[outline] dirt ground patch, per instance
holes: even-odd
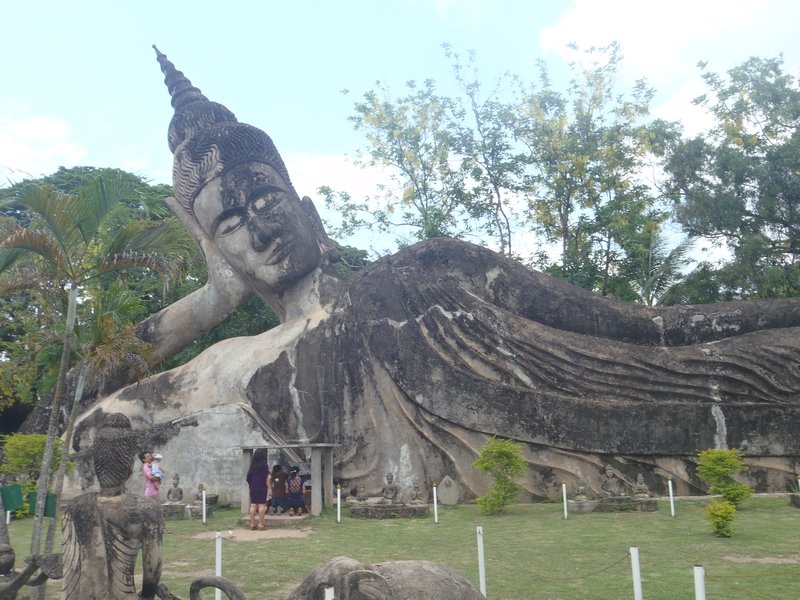
[[[800,555],[791,555],[793,556],[781,557],[758,557],[736,556],[725,556],[724,559],[731,562],[742,563],[771,564],[800,564]]]
[[[291,529],[269,528],[263,531],[239,528],[221,532],[223,539],[236,542],[247,542],[283,538],[307,538],[310,534],[311,529]],[[207,540],[216,538],[216,532],[212,531],[208,531],[192,536],[193,539],[198,539]]]

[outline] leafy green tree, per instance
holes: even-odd
[[[34,186],[24,190],[14,202],[28,210],[32,220],[27,227],[18,225],[10,230],[0,244],[0,274],[6,275],[4,286],[14,290],[23,285],[32,286],[39,280],[50,280],[67,293],[64,339],[58,378],[53,396],[45,447],[37,490],[38,497],[45,498],[59,422],[64,386],[72,355],[79,292],[112,272],[138,268],[160,273],[165,280],[177,279],[182,261],[174,259],[185,249],[179,244],[182,240],[167,223],[132,222],[114,231],[104,229],[106,220],[113,215],[114,208],[127,196],[129,188],[125,181],[114,177],[97,179],[80,189],[77,196],[65,195],[48,186]],[[37,504],[32,537],[31,554],[38,554],[40,547],[44,502]],[[36,270],[26,273],[14,269],[14,265],[26,254],[35,255],[36,259],[29,264]]]
[[[384,86],[364,94],[364,101],[355,104],[356,115],[350,118],[356,130],[364,134],[369,143],[370,165],[379,164],[391,168],[390,185],[382,188],[384,208],[370,210],[365,202],[359,209],[371,213],[372,221],[383,231],[398,227],[409,227],[418,240],[460,233],[461,200],[464,194],[464,174],[453,159],[451,129],[459,117],[459,109],[452,99],[439,95],[433,80],[427,80],[420,85],[413,81],[407,82],[408,94],[395,100]],[[337,195],[329,194],[326,201],[335,203]],[[349,195],[340,196],[338,200],[349,200]]]
[[[703,236],[730,249],[734,257],[722,279],[729,279],[728,289],[738,298],[795,296],[800,292],[800,277],[797,258],[800,251],[800,97],[800,87],[796,78],[783,71],[783,58],[765,59],[753,57],[723,76],[709,71],[701,64],[708,93],[695,100],[715,117],[716,124],[709,134],[682,141],[668,148],[666,167],[669,178],[668,192],[675,205],[676,218],[690,236]]]
[[[502,88],[516,79],[507,74],[500,76],[484,98],[483,87],[476,64],[476,54],[470,51],[465,64],[449,45],[444,45],[445,54],[450,59],[454,76],[462,91],[466,107],[459,110],[461,117],[453,123],[453,152],[461,158],[462,172],[466,175],[463,205],[470,218],[475,220],[490,238],[497,241],[500,253],[513,256],[512,237],[515,218],[510,204],[515,193],[519,191],[523,167],[514,154],[514,125],[516,117],[512,105],[499,99]]]
[[[606,295],[612,290],[630,296],[630,289],[618,285],[623,263],[631,246],[632,232],[650,218],[657,199],[649,187],[640,181],[640,170],[655,158],[652,145],[671,129],[661,122],[646,123],[653,91],[642,81],[637,82],[629,94],[616,93],[615,88],[621,57],[618,44],[606,48],[592,49],[584,54],[584,62],[570,65],[573,75],[566,94],[554,88],[545,63],[539,62],[539,81],[523,90],[518,112],[516,135],[525,148],[519,159],[527,165],[525,191],[528,198],[528,220],[547,241],[559,244],[560,256],[546,271]]]
[[[511,440],[492,437],[487,442],[482,449],[480,454],[472,465],[482,473],[489,473],[493,480],[486,495],[476,499],[482,514],[497,514],[502,512],[517,499],[522,489],[522,485],[513,481],[525,473],[526,464],[521,455],[523,444]]]
[[[753,494],[752,489],[747,486],[736,481],[733,475],[747,470],[747,466],[738,449],[723,450],[719,449],[707,449],[698,454],[698,463],[696,471],[701,480],[708,484],[710,494],[721,494],[725,500],[736,506]]]
[[[40,475],[43,454],[48,436],[41,434],[28,434],[14,433],[2,437],[3,453],[3,461],[0,465],[0,473],[16,480],[22,484],[24,493],[34,491],[34,486]],[[61,440],[56,440],[56,449],[62,448]],[[51,475],[55,474],[56,466],[54,463],[51,467]]]

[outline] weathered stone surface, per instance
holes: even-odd
[[[424,517],[428,515],[428,506],[419,504],[409,505],[385,504],[365,504],[357,506],[351,506],[349,510],[350,516],[356,518],[379,519],[404,518]]]
[[[162,539],[164,527],[160,505],[154,499],[124,493],[124,483],[132,474],[133,462],[138,450],[136,433],[132,431],[129,420],[123,414],[115,413],[107,416],[96,436],[92,448],[94,469],[101,491],[85,493],[72,499],[65,508],[62,526],[64,557],[64,573],[63,596],[65,600],[83,600],[89,598],[108,598],[137,600],[141,598],[154,598],[161,574],[162,562]],[[139,552],[142,559],[141,591],[137,594],[134,573]]]
[[[255,437],[262,441],[299,440],[339,443],[336,476],[376,493],[382,472],[393,471],[404,490],[415,476],[431,482],[453,473],[467,498],[484,493],[489,481],[470,466],[492,434],[524,442],[523,456],[530,466],[525,486],[528,497],[557,497],[561,481],[585,480],[593,491],[602,487],[598,466],[611,462],[627,483],[639,472],[656,482],[671,474],[678,493],[700,492],[693,461],[697,451],[711,447],[740,447],[752,466],[748,475],[759,490],[784,477],[800,457],[800,440],[793,429],[800,416],[800,299],[657,308],[614,302],[526,268],[487,249],[452,239],[427,240],[380,260],[342,282],[331,267],[335,254],[310,200],[297,197],[273,142],[260,130],[237,122],[230,111],[205,99],[162,55],[161,60],[176,111],[168,136],[175,156],[175,197],[167,203],[204,249],[209,267],[209,284],[149,320],[145,337],[166,354],[220,320],[254,292],[271,305],[283,323],[258,337],[224,340],[188,364],[107,396],[81,418],[87,436],[102,413],[122,411],[139,427],[170,423],[170,447],[159,444],[187,481],[212,481],[217,489],[241,491],[241,484],[216,483],[242,471],[228,440]],[[227,426],[212,429],[208,415],[226,404],[251,407],[255,424],[242,435],[226,436]]]
[[[347,557],[337,557],[315,568],[289,596],[286,600],[305,600],[311,598],[323,598],[325,588],[334,587],[334,597],[341,600],[358,599],[381,600],[432,600],[436,599],[483,600],[483,595],[465,578],[445,565],[424,561],[396,561],[366,565]]]
[[[461,489],[459,484],[448,475],[446,475],[439,483],[437,487],[437,498],[438,502],[444,505],[455,505],[459,502],[461,494]]]

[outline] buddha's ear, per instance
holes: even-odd
[[[330,262],[338,262],[341,258],[339,252],[334,244],[327,235],[320,217],[310,197],[304,196],[300,201],[300,205],[308,216],[312,224],[316,236],[320,246],[325,255]]]

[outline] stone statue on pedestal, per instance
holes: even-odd
[[[167,498],[168,502],[179,503],[183,501],[183,491],[181,487],[179,487],[180,480],[180,476],[176,473],[173,477],[173,482],[172,487],[168,490],[167,494]]]
[[[602,489],[606,496],[611,497],[618,497],[624,495],[625,490],[623,482],[618,478],[615,470],[612,465],[605,465],[605,478],[601,486]]]
[[[396,504],[399,492],[399,486],[394,483],[394,477],[392,473],[386,473],[386,483],[381,491],[381,498],[379,501],[380,504]]]
[[[650,497],[649,489],[647,485],[644,480],[644,476],[640,473],[638,473],[634,487],[634,493],[636,497],[641,499],[645,499]]]
[[[64,600],[84,600],[88,598],[141,599],[154,599],[161,574],[163,522],[160,506],[155,499],[125,493],[124,484],[131,475],[138,448],[138,436],[132,430],[128,418],[121,414],[109,414],[105,419],[94,440],[92,456],[100,491],[83,494],[71,500],[65,509],[62,527],[64,555]],[[140,594],[136,591],[134,573],[137,557],[141,553],[142,566],[142,586]]]

